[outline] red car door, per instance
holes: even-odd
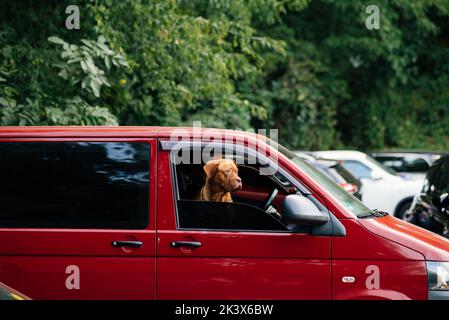
[[[248,231],[204,230],[192,228],[186,229],[178,228],[179,220],[176,213],[179,209],[176,204],[175,177],[170,176],[176,172],[170,166],[169,151],[161,151],[158,158],[159,175],[158,194],[157,269],[157,299],[331,299],[330,236],[313,236],[309,234],[285,232],[277,230]],[[198,202],[186,202],[186,204],[196,206]],[[209,211],[211,216],[217,212]]]
[[[0,280],[33,299],[155,299],[155,285],[156,153],[155,140],[129,139],[100,140],[93,138],[80,139],[20,139],[0,141],[0,168],[3,181],[0,192],[0,200],[3,205],[0,214]]]

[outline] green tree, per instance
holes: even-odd
[[[189,0],[82,0],[77,3],[81,12],[81,30],[65,29],[65,9],[69,1],[50,0],[45,2],[25,1],[0,3],[0,125],[7,125],[108,125],[191,125],[193,120],[201,120],[205,126],[232,128],[279,128],[280,142],[292,148],[315,149],[350,147],[365,149],[389,147],[447,149],[449,144],[449,96],[447,89],[449,82],[449,3],[444,0],[425,0],[417,2],[398,0],[379,0],[375,3],[380,9],[380,30],[368,30],[365,25],[367,3],[361,0],[347,1],[323,0]]]

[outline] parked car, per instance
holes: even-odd
[[[37,299],[368,299],[449,299],[449,240],[382,212],[370,209],[321,172],[278,144],[264,137],[244,132],[213,129],[153,127],[0,127],[0,166],[2,181],[0,189],[0,280]],[[232,193],[233,202],[202,201],[196,197],[207,174],[210,179],[224,179],[231,174],[218,168],[223,156],[236,160],[244,188]],[[277,208],[280,217],[267,212],[267,208]]]
[[[433,164],[429,170],[426,177],[421,193],[417,195],[410,210],[406,214],[407,219],[410,221],[435,232],[443,235],[449,238],[449,155],[447,155],[442,157]]]
[[[370,154],[374,159],[397,172],[402,176],[406,178],[410,177],[422,179],[424,178],[428,170],[434,161],[441,157],[442,153],[434,152],[403,151],[399,152],[381,151],[383,152],[374,152]]]
[[[362,201],[370,208],[375,208],[390,213],[399,218],[403,218],[404,214],[411,206],[414,196],[420,191],[423,180],[409,180],[399,177],[393,170],[383,166],[371,157],[359,151],[348,151],[339,150],[335,151],[322,151],[313,153],[316,157],[335,159],[342,161],[342,165],[356,177],[362,180],[364,191],[363,189]]]
[[[0,283],[0,301],[3,300],[30,300],[30,298],[19,292],[9,287],[2,283]]]
[[[362,189],[362,185],[361,181],[352,175],[348,170],[343,167],[339,161],[331,160],[316,159],[312,156],[302,152],[295,152],[296,155],[310,164],[315,166],[319,170],[327,175],[344,189],[348,192],[356,197],[361,201]]]

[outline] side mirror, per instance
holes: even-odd
[[[297,194],[292,194],[285,197],[283,205],[283,220],[288,223],[302,225],[309,225],[311,226],[323,224],[330,220],[329,215],[320,211],[319,210],[312,201],[305,197]]]
[[[381,173],[375,170],[371,172],[371,180],[377,181],[382,180],[383,177]]]

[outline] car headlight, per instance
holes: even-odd
[[[430,291],[449,290],[449,262],[441,262],[429,261],[425,264],[427,265],[428,281],[428,287]]]

